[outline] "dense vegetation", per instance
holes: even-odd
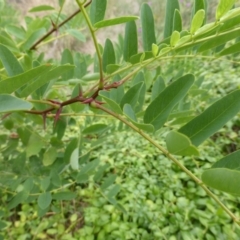
[[[117,16],[113,19],[104,19],[107,4],[106,0],[81,1],[76,0],[73,14],[65,15],[65,0],[58,0],[59,8],[44,5],[33,8],[29,11],[45,13],[43,17],[25,17],[24,28],[20,24],[15,10],[0,0],[0,118],[0,239],[82,239],[147,239],[190,239],[238,239],[240,235],[239,204],[240,189],[239,138],[240,123],[239,118],[240,103],[239,42],[240,10],[234,0],[220,0],[214,12],[209,13],[207,1],[195,0],[187,26],[183,24],[180,3],[184,1],[167,0],[164,26],[153,13],[154,4],[142,3],[139,16]],[[120,25],[125,24],[125,30],[113,41],[107,38],[103,46],[98,43],[98,34]],[[48,55],[59,37],[77,45],[72,48],[64,48],[58,60],[55,54]],[[94,55],[74,50],[79,42],[84,43],[93,41]]]

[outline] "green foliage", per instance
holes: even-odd
[[[239,7],[233,8],[235,1],[219,1],[215,14],[217,19],[207,24],[207,10],[206,1],[195,1],[188,26],[184,26],[178,1],[167,1],[164,28],[159,31],[152,6],[144,2],[141,7],[140,16],[119,16],[115,18],[105,19],[108,2],[95,0],[91,2],[76,0],[77,11],[69,17],[64,15],[65,1],[58,1],[59,9],[44,5],[31,8],[31,12],[43,11],[46,15],[41,18],[25,17],[26,28],[14,22],[1,22],[0,67],[0,111],[1,115],[0,142],[0,192],[2,196],[0,211],[0,229],[11,229],[10,219],[14,219],[14,226],[20,228],[14,232],[8,231],[12,238],[31,239],[55,237],[59,239],[131,239],[212,239],[220,238],[233,239],[239,236],[239,227],[230,223],[224,211],[239,225],[238,214],[234,215],[238,208],[239,184],[239,151],[233,152],[240,146],[234,129],[239,128],[238,119],[240,96],[238,71],[239,59]],[[90,37],[80,30],[88,27],[95,49],[94,56],[74,51],[66,47],[61,53],[60,59],[48,59],[41,52],[41,46],[55,40],[54,32],[61,34],[56,38],[73,36],[82,44]],[[107,37],[104,47],[99,44],[98,33],[125,23],[124,37],[120,36],[117,41]],[[228,209],[207,186],[233,195],[225,195]],[[138,43],[138,25],[142,32],[142,40]],[[34,223],[24,227],[26,218],[31,222],[31,217]],[[0,0],[0,10],[4,9],[4,2]],[[165,37],[160,43],[157,39],[159,35]]]

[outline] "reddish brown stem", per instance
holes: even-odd
[[[30,50],[36,50],[36,47],[43,41],[48,37],[54,32],[58,30],[58,29],[69,21],[73,18],[79,13],[82,11],[79,9],[76,11],[66,19],[62,22],[56,26],[53,25],[53,28],[50,30],[35,43],[30,48]],[[92,0],[91,0],[83,6],[85,7],[85,8],[91,4]]]

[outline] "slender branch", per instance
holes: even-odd
[[[50,30],[35,43],[30,47],[30,50],[35,50],[38,45],[53,33],[56,31],[65,24],[73,18],[79,13],[81,12],[81,9],[79,9],[76,11],[66,19],[59,24],[60,25],[55,26]],[[84,9],[85,8],[91,4],[92,0],[89,1],[89,2],[84,5]]]
[[[88,15],[86,11],[84,6],[81,4],[79,0],[76,0],[77,3],[82,12],[83,16],[84,16],[88,26],[93,40],[97,55],[99,64],[100,79],[99,80],[99,90],[103,89],[104,84],[103,67],[101,52],[100,51],[97,40],[95,33],[95,31],[94,27],[93,27]]]
[[[98,104],[92,101],[91,106],[100,109],[105,112],[113,116],[119,120],[121,121],[132,129],[139,134],[149,142],[163,153],[167,158],[171,160],[180,168],[193,180],[201,187],[202,187],[205,192],[213,199],[214,199],[217,204],[221,206],[226,213],[240,226],[240,219],[237,218],[227,207],[224,203],[222,203],[220,199],[204,185],[204,183],[189,170],[182,164],[172,155],[165,149],[150,137],[141,130],[121,116]]]

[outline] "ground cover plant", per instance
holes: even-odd
[[[15,239],[96,239],[217,239],[237,239],[240,233],[239,226],[239,156],[237,135],[239,127],[238,113],[240,109],[240,90],[235,90],[239,84],[238,67],[240,8],[231,0],[217,2],[214,20],[207,22],[207,1],[195,0],[190,23],[184,28],[178,0],[167,1],[164,28],[160,33],[156,29],[151,6],[146,3],[142,4],[139,16],[119,16],[109,19],[104,18],[107,5],[107,0],[75,1],[76,11],[70,16],[64,16],[65,1],[59,1],[59,9],[44,5],[33,8],[31,12],[43,12],[47,15],[41,18],[25,17],[25,28],[14,22],[1,21],[0,50],[0,109],[2,126],[0,131],[1,155],[1,197],[0,227],[3,231],[2,238]],[[87,41],[82,29],[88,29],[95,49],[94,56],[65,49],[61,55],[61,60],[44,58],[41,48],[66,35],[74,36],[80,42]],[[125,24],[125,32],[114,42],[107,38],[103,47],[98,42],[97,33],[120,24]],[[0,9],[4,13],[4,1],[0,1]]]

